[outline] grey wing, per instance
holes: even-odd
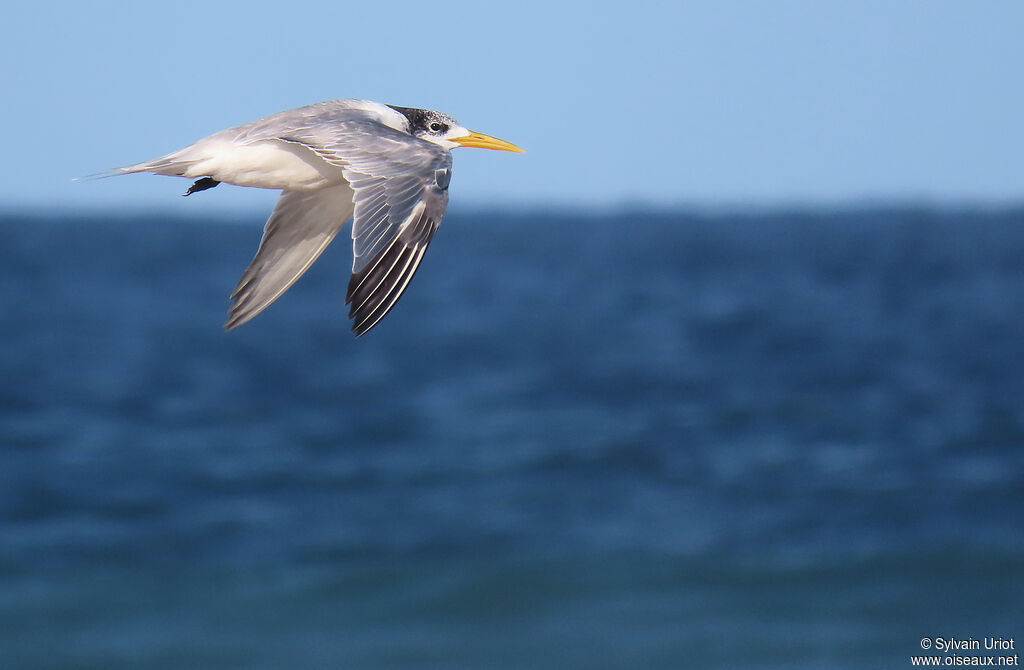
[[[447,191],[428,186],[419,188],[419,200],[399,226],[388,219],[387,215],[378,214],[360,219],[358,215],[361,203],[375,203],[385,189],[378,184],[356,189],[356,216],[353,226],[354,250],[361,245],[380,249],[370,254],[355,256],[345,302],[350,305],[349,317],[353,320],[352,330],[358,335],[365,333],[380,321],[394,306],[408,285],[440,223],[447,205]]]
[[[243,274],[232,294],[232,302],[225,328],[229,330],[244,323],[262,311],[282,294],[310,267],[353,213],[353,193],[346,183],[336,186],[310,191],[283,191],[264,229],[264,233],[256,255]]]
[[[448,186],[451,175],[451,154],[443,148],[380,124],[360,121],[301,132],[285,139],[306,144],[328,162],[341,166],[354,192],[353,247],[353,266],[346,297],[353,330],[358,336],[367,332],[389,312],[407,287],[443,217],[448,201]]]

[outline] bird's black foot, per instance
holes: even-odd
[[[197,180],[187,191],[183,196],[188,196],[194,193],[209,189],[217,186],[220,182],[210,177],[204,177]]]

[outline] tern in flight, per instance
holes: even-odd
[[[353,265],[346,296],[353,331],[359,336],[371,329],[391,310],[411,280],[446,210],[452,165],[451,148],[463,146],[523,152],[510,142],[468,130],[451,117],[436,111],[387,105],[364,100],[338,99],[293,109],[215,133],[180,150],[157,159],[115,169],[107,174],[150,173],[196,179],[185,195],[212,188],[223,182],[243,186],[283,190],[265,227],[258,251],[234,290],[225,329],[230,330],[252,319],[286,291],[313,263],[348,219],[352,217]]]

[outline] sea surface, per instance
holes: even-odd
[[[343,301],[350,259],[346,231],[304,278],[261,316],[232,333],[222,330],[229,292],[255,250],[266,212],[203,218],[120,211],[0,214],[0,669],[432,669],[905,668],[926,638],[1024,637],[1024,209],[953,210],[895,207],[794,212],[618,211],[584,215],[567,210],[455,211],[447,218],[407,293],[380,326],[360,339],[351,335]]]

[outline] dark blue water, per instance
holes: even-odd
[[[235,332],[222,331],[228,294],[259,242],[261,214],[243,224],[145,215],[0,217],[0,668],[905,668],[923,636],[1024,636],[1024,211],[940,212],[899,208],[827,214],[719,215],[618,213],[605,215],[455,213],[446,220],[407,295],[375,331],[358,340],[349,334],[343,303],[350,253],[342,240],[270,310]]]

